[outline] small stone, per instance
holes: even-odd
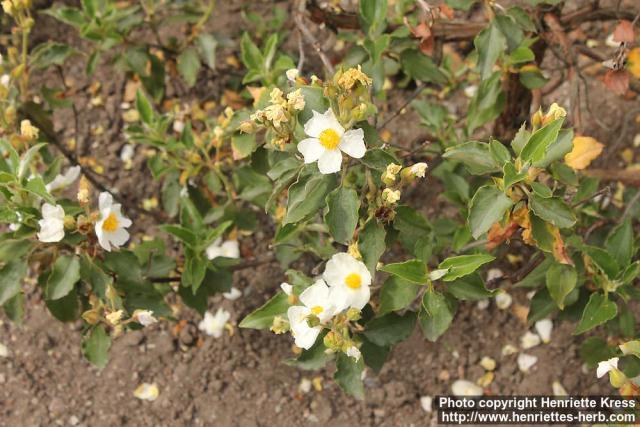
[[[506,292],[502,292],[497,295],[496,294],[495,300],[496,304],[499,309],[506,310],[511,305],[513,300],[511,296],[511,295]]]
[[[530,369],[537,363],[538,359],[536,356],[530,355],[524,353],[520,353],[517,359],[517,363],[520,370],[521,371],[525,373],[529,372]]]
[[[521,347],[526,350],[534,347],[540,345],[541,341],[540,337],[536,334],[532,333],[531,331],[527,331],[521,338],[520,341]]]
[[[493,381],[496,375],[492,372],[487,372],[479,378],[476,382],[478,385],[484,388],[489,386]]]
[[[462,379],[459,379],[454,382],[451,387],[453,395],[458,396],[482,396],[484,390],[479,386],[470,381]]]
[[[487,271],[486,281],[488,282],[496,280],[501,278],[505,275],[504,274],[501,269],[496,268],[492,268]]]
[[[77,416],[73,415],[69,418],[69,424],[72,426],[76,426],[79,422],[79,420]]]
[[[310,392],[312,386],[312,382],[307,378],[302,378],[298,387],[298,389],[300,392],[305,394]]]
[[[5,358],[9,356],[9,351],[7,347],[4,344],[0,343],[0,357],[1,357]]]
[[[557,380],[552,383],[552,388],[554,396],[568,396],[568,393],[562,384]]]
[[[496,361],[488,356],[484,356],[481,360],[480,362],[480,366],[487,371],[491,371],[495,370],[496,366]]]
[[[445,382],[449,381],[450,377],[450,374],[448,370],[441,370],[438,375],[438,379],[444,382]]]
[[[133,393],[135,397],[141,400],[153,401],[156,400],[159,394],[159,390],[156,383],[142,383],[135,389]]]
[[[543,343],[549,343],[551,340],[551,335],[553,327],[553,322],[549,319],[543,319],[536,322],[535,327],[536,331],[542,340]]]
[[[420,404],[423,410],[428,413],[432,412],[432,408],[433,398],[432,396],[422,396],[420,399]]]
[[[514,346],[511,344],[507,344],[502,348],[501,353],[504,356],[508,356],[514,354],[518,352],[518,349]]]
[[[479,310],[486,310],[488,307],[490,303],[489,299],[482,299],[478,301],[476,305]]]

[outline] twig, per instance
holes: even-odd
[[[596,198],[601,195],[608,194],[610,194],[611,190],[609,186],[605,186],[590,196],[575,203],[570,206],[573,208],[577,207],[587,202]]]
[[[421,82],[417,82],[417,87],[401,106],[396,110],[392,116],[387,119],[387,120],[377,127],[377,130],[380,130],[384,128],[391,122],[399,116],[402,112],[412,101],[418,97],[424,88]]]
[[[303,67],[305,60],[305,55],[303,43],[303,36],[301,31],[299,31],[298,34],[298,40],[299,60],[297,66],[297,68],[298,72],[302,72]]]
[[[321,60],[325,68],[329,75],[334,75],[335,70],[329,59],[323,51],[317,39],[305,24],[303,15],[305,8],[305,1],[301,1],[298,10],[294,11],[293,15],[296,26],[300,32],[315,51]]]

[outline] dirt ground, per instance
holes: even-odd
[[[344,426],[413,426],[436,425],[435,414],[421,408],[420,397],[451,393],[451,383],[460,378],[475,381],[485,373],[478,363],[486,355],[498,361],[494,380],[486,389],[486,395],[552,394],[552,382],[559,381],[570,394],[607,394],[612,391],[606,379],[596,380],[594,369],[586,369],[577,353],[583,337],[572,337],[572,323],[555,321],[552,341],[525,351],[539,360],[527,375],[517,369],[517,354],[502,356],[504,345],[519,346],[520,338],[528,329],[518,309],[527,305],[526,290],[511,290],[515,303],[507,310],[499,310],[493,302],[484,310],[473,303],[462,303],[451,328],[435,343],[425,341],[418,330],[393,350],[380,374],[366,370],[366,398],[363,403],[343,394],[331,380],[332,370],[304,371],[287,366],[283,361],[293,356],[290,336],[276,336],[266,331],[238,330],[219,339],[200,335],[196,327],[198,315],[184,308],[177,317],[190,323],[178,335],[167,321],[115,339],[109,364],[102,372],[91,366],[80,354],[80,323],[62,324],[49,315],[37,290],[26,289],[28,300],[24,325],[16,326],[0,315],[0,342],[10,350],[7,358],[0,358],[0,426],[240,426],[321,425]],[[138,149],[132,170],[124,170],[118,156],[124,143],[118,109],[124,82],[105,78],[101,92],[107,101],[104,108],[86,108],[88,100],[81,96],[76,100],[80,115],[81,152],[95,156],[106,166],[105,181],[133,203],[141,204],[141,199],[156,194],[157,188],[148,178],[144,156]],[[221,306],[230,311],[235,324],[272,295],[285,277],[276,263],[234,273],[234,284],[244,295],[233,302],[218,296],[209,301],[211,311]],[[619,135],[622,117],[610,111],[627,111],[634,101],[622,101],[608,92],[597,80],[589,88],[595,112],[611,129],[607,130],[593,123],[586,126],[604,144],[613,144]],[[409,141],[416,137],[417,118],[411,112],[396,119],[389,129],[398,140]],[[34,37],[73,40],[71,32],[47,18],[41,18],[48,25]],[[157,383],[161,394],[153,403],[133,398],[133,390],[142,382]],[[435,187],[427,194],[414,191],[415,200],[428,200],[423,209],[427,214],[441,203]],[[242,240],[243,248],[265,247],[270,230]],[[217,19],[214,28],[236,38],[240,27],[229,20]],[[56,116],[56,128],[69,137],[75,134],[69,115]],[[238,13],[237,2],[220,2],[220,18]],[[626,124],[622,147],[629,146],[639,128]],[[320,377],[322,390],[301,391],[301,383]],[[220,77],[204,86],[216,96],[225,78]],[[560,101],[569,91],[565,83],[547,98]],[[91,134],[91,125],[104,122],[111,124],[102,135]],[[139,231],[154,234],[151,218],[136,224]],[[81,61],[71,71],[81,87]],[[402,94],[392,99],[390,110],[402,103]],[[141,179],[149,192],[140,196]],[[269,6],[261,2],[256,9],[263,10]],[[310,73],[315,59],[309,58]],[[613,164],[621,160],[614,155]]]

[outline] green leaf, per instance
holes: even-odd
[[[507,189],[513,185],[526,179],[528,175],[528,169],[524,169],[518,173],[516,169],[514,164],[509,162],[504,164],[503,171],[503,178],[504,188]]]
[[[199,53],[203,60],[209,68],[214,69],[216,68],[216,51],[218,44],[217,40],[212,34],[202,33],[197,36],[197,44]]]
[[[564,120],[563,118],[559,118],[537,130],[531,136],[520,154],[520,158],[525,162],[529,162],[534,164],[543,160],[548,149],[557,139]]]
[[[387,0],[360,0],[360,18],[363,25],[363,28],[367,34],[371,37],[381,34],[384,29],[385,25],[387,10]]]
[[[378,222],[375,218],[371,218],[360,231],[358,239],[358,247],[363,257],[363,261],[371,273],[375,274],[377,264],[381,256],[384,252],[386,248],[385,242],[386,232],[384,226],[378,223]]]
[[[22,325],[24,318],[24,294],[20,292],[12,298],[7,301],[4,305],[0,304],[4,309],[6,316],[14,323],[18,325]]]
[[[84,17],[82,13],[79,9],[72,7],[59,6],[57,7],[53,7],[42,12],[43,13],[53,17],[67,24],[77,27],[81,26],[85,21]]]
[[[618,310],[616,304],[600,293],[592,293],[582,315],[582,317],[573,335],[581,334],[594,328],[614,318],[617,314]]]
[[[634,234],[631,219],[627,217],[624,221],[613,229],[607,238],[605,244],[607,251],[617,262],[619,266],[626,266],[630,263],[635,251],[634,250]]]
[[[486,254],[474,254],[472,255],[465,255],[450,257],[441,262],[438,267],[440,269],[447,269],[447,272],[441,279],[446,282],[451,281],[470,274],[477,270],[481,266],[494,260],[494,256]]]
[[[415,49],[406,49],[401,53],[400,60],[404,71],[411,77],[416,80],[435,83],[441,85],[445,85],[447,82],[447,78],[440,70],[430,57],[427,56],[420,51]]]
[[[491,297],[497,292],[488,290],[479,274],[475,273],[453,281],[447,284],[446,291],[459,300],[478,300]]]
[[[430,341],[436,341],[449,327],[457,310],[457,306],[454,300],[436,291],[426,291],[423,297],[422,304],[422,308],[419,314],[420,323],[424,336]]]
[[[388,264],[382,267],[380,270],[391,274],[405,280],[419,284],[424,284],[429,280],[425,264],[420,260],[414,259],[403,262]]]
[[[532,189],[536,195],[542,198],[551,198],[553,195],[553,191],[548,187],[546,185],[539,182],[531,182],[531,185],[530,183]]]
[[[475,141],[471,141],[448,148],[443,155],[444,158],[461,162],[469,172],[474,175],[483,175],[500,171],[502,166],[494,158],[491,154],[489,144]]]
[[[489,148],[490,153],[494,160],[498,165],[504,165],[512,160],[511,154],[507,147],[500,142],[494,139],[490,139]]]
[[[407,281],[395,276],[390,276],[384,283],[381,289],[379,315],[383,315],[407,307],[415,298],[419,289],[414,283]]]
[[[193,87],[196,83],[198,74],[201,67],[201,63],[196,49],[191,47],[184,50],[177,58],[177,69],[186,82],[188,87]]]
[[[324,206],[326,196],[336,185],[337,180],[335,174],[315,174],[313,175],[301,178],[289,188],[289,195],[286,215],[283,221],[283,225],[299,222],[317,213],[320,208]]]
[[[247,32],[244,32],[241,39],[241,58],[246,68],[250,70],[261,70],[264,59],[262,54],[258,48],[252,40]]]
[[[475,37],[474,42],[475,47],[478,52],[478,67],[482,80],[486,80],[492,75],[494,65],[499,57],[506,48],[506,39],[496,24],[493,21],[488,27],[483,30]]]
[[[557,197],[545,198],[541,197],[536,194],[531,194],[529,198],[529,207],[537,216],[559,228],[567,228],[571,227],[576,223],[576,219],[575,215],[569,206],[563,201]]]
[[[540,69],[536,66],[525,66],[520,69],[519,76],[519,80],[523,86],[530,90],[537,89],[542,87],[549,81],[544,75]]]
[[[338,353],[336,360],[336,371],[334,375],[334,380],[344,392],[355,397],[361,401],[364,397],[364,386],[362,380],[362,373],[364,369],[364,362],[362,358],[357,361],[353,358],[349,357],[342,353]]]
[[[542,160],[535,162],[533,166],[546,168],[553,162],[564,159],[565,155],[571,151],[573,147],[573,142],[574,134],[572,129],[560,129],[557,140],[549,145]]]
[[[468,220],[471,231],[474,238],[478,238],[489,230],[493,224],[501,220],[504,215],[513,204],[512,200],[494,186],[493,185],[480,187],[475,194],[470,203]]]
[[[78,319],[80,315],[80,306],[78,296],[76,292],[73,290],[65,296],[56,300],[46,300],[45,302],[52,315],[57,319],[63,322],[69,322]]]
[[[365,154],[360,160],[364,165],[372,169],[380,171],[384,171],[389,164],[394,163],[398,163],[397,159],[386,151],[377,147],[372,149],[368,149]]]
[[[361,353],[363,358],[366,365],[372,369],[377,373],[379,373],[385,363],[390,351],[390,346],[379,346],[373,343],[366,339],[366,337],[362,337],[363,342],[360,348]]]
[[[14,297],[20,292],[22,279],[27,275],[27,263],[19,259],[15,259],[6,263],[0,270],[0,306],[1,306]]]
[[[243,328],[260,329],[266,329],[271,327],[273,323],[273,318],[278,315],[284,315],[289,307],[288,296],[282,292],[279,292],[262,306],[251,313],[240,322],[239,327]]]
[[[358,213],[360,206],[360,200],[356,191],[352,189],[341,186],[333,191],[327,196],[326,201],[328,209],[324,217],[325,222],[328,226],[331,234],[336,241],[343,244],[347,244],[352,238],[359,218]]]
[[[415,326],[416,316],[415,312],[408,312],[401,316],[395,313],[390,313],[372,320],[366,324],[364,334],[367,339],[378,346],[386,346],[393,345],[408,338],[411,334]]]
[[[46,299],[51,300],[57,300],[67,295],[72,290],[74,286],[80,279],[80,262],[78,257],[65,255],[57,258],[53,266],[47,282],[45,293]]]
[[[138,89],[136,93],[136,99],[135,101],[137,110],[143,123],[150,125],[153,121],[154,117],[154,112],[150,102],[142,90]]]
[[[82,350],[84,355],[92,364],[101,369],[107,365],[109,357],[108,353],[111,346],[111,338],[105,331],[104,327],[102,325],[98,325],[91,330],[84,338],[82,344]]]
[[[543,288],[536,292],[530,303],[530,309],[526,320],[531,324],[546,317],[557,309],[557,305],[551,297],[547,289]]]
[[[63,65],[66,60],[71,56],[77,53],[77,50],[66,44],[50,41],[37,45],[30,53],[30,66],[36,69],[42,69],[47,68],[53,65]]]
[[[189,247],[194,248],[197,244],[198,241],[196,235],[190,230],[184,227],[177,225],[161,225],[161,230],[172,235]]]
[[[572,266],[558,263],[554,263],[547,271],[546,276],[546,286],[551,296],[561,310],[564,309],[564,301],[567,295],[576,287],[577,281],[577,272]]]
[[[613,280],[617,277],[620,267],[617,262],[608,251],[597,247],[589,246],[584,246],[583,251],[589,256],[596,267],[610,279]]]
[[[604,339],[600,337],[588,337],[582,343],[579,350],[580,357],[584,360],[591,369],[595,368],[599,362],[609,359],[616,356],[617,352],[615,348],[608,345]]]
[[[106,292],[108,285],[113,282],[113,278],[102,270],[89,256],[83,255],[80,261],[80,277],[86,284],[90,286],[92,291],[100,298],[106,298]]]

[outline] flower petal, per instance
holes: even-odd
[[[344,133],[339,144],[340,150],[344,152],[350,156],[354,158],[362,158],[366,152],[366,148],[364,140],[364,133],[363,129],[357,129],[353,130],[350,130]]]
[[[337,120],[331,108],[330,108],[323,114],[316,112],[318,111],[313,111],[313,117],[307,121],[304,126],[305,133],[309,136],[317,138],[325,129],[331,129],[337,132],[341,137],[344,132],[344,129]]]
[[[113,198],[111,194],[107,192],[101,192],[99,196],[99,210],[102,211],[110,208],[113,203]]]
[[[319,171],[323,174],[327,174],[339,172],[341,168],[342,160],[342,155],[340,150],[326,150],[318,160],[318,165]]]
[[[320,141],[316,138],[308,138],[301,141],[297,146],[299,152],[303,155],[305,163],[312,163],[318,160],[326,150],[320,143]]]
[[[328,303],[329,289],[324,280],[320,279],[301,293],[299,298],[302,303],[309,308],[313,308],[315,306],[327,307]]]

